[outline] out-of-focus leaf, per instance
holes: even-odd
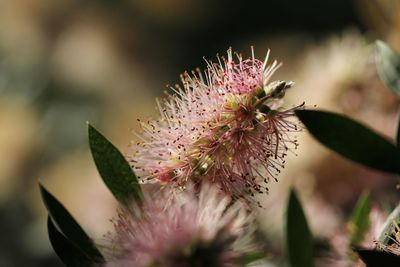
[[[48,215],[47,228],[48,226],[48,231],[50,242],[53,248],[57,255],[64,264],[68,267],[88,267],[92,266],[96,263],[91,259],[76,246],[72,243],[61,233],[57,229]]]
[[[369,193],[363,193],[358,200],[355,208],[352,215],[351,222],[351,229],[350,240],[352,245],[358,245],[362,241],[365,234],[368,230],[370,225],[369,215],[371,210],[371,206],[369,197]]]
[[[90,149],[95,163],[100,175],[104,182],[119,202],[129,207],[129,200],[142,201],[142,192],[137,178],[130,166],[122,154],[117,148],[92,126],[88,123],[88,132]]]
[[[400,145],[400,114],[398,116],[397,123],[397,127],[396,140],[396,144],[398,148]]]
[[[391,235],[392,237],[396,231],[397,233],[396,225],[397,223],[397,227],[400,223],[400,206],[397,206],[387,218],[385,222],[379,237],[378,242],[385,245],[389,244],[391,241]]]
[[[400,173],[400,151],[395,145],[365,126],[351,119],[339,114],[329,112],[312,110],[297,110],[296,114],[312,135],[324,145],[341,155],[351,160],[368,167],[387,172]]]
[[[265,258],[265,255],[264,255],[260,253],[254,252],[249,254],[248,254],[239,258],[239,259],[235,262],[241,266],[245,266],[256,261],[261,260]]]
[[[359,249],[355,249],[361,259],[366,265],[368,267],[396,267],[400,266],[400,257],[386,252],[377,250]]]
[[[84,253],[95,262],[99,263],[104,261],[104,257],[102,255],[96,247],[91,239],[73,217],[61,203],[49,192],[40,184],[39,184],[41,195],[50,216],[54,221],[65,236],[69,240],[75,245]]]
[[[400,98],[400,56],[391,48],[387,44],[382,41],[376,41],[376,62],[378,73],[380,77],[387,87],[393,91]]]
[[[286,234],[286,243],[289,262],[291,267],[309,267],[313,266],[313,241],[312,237],[304,212],[300,202],[293,188],[290,193],[288,205],[287,209]]]

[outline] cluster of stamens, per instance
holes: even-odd
[[[218,63],[207,62],[207,70],[203,73],[196,71],[190,75],[186,73],[181,76],[182,86],[178,85],[172,88],[174,94],[169,94],[158,104],[161,115],[160,119],[140,123],[144,133],[138,136],[142,139],[134,147],[134,153],[131,157],[131,162],[137,174],[143,182],[153,182],[183,187],[188,181],[201,182],[205,180],[216,184],[225,192],[235,198],[240,198],[255,194],[268,192],[267,184],[271,178],[277,181],[277,177],[284,165],[287,154],[294,151],[298,145],[297,140],[290,133],[300,131],[299,123],[294,118],[294,110],[304,105],[285,110],[280,108],[281,101],[287,89],[292,86],[292,82],[278,81],[270,82],[271,75],[281,66],[276,61],[267,66],[268,54],[264,62],[254,58],[254,52],[251,57],[245,59],[238,53],[236,62],[233,58],[232,51],[228,49],[228,59],[218,57]]]

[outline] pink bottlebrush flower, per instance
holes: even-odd
[[[379,249],[395,255],[400,256],[400,228],[398,224],[396,222],[396,227],[395,231],[391,237],[392,244],[388,245],[380,243],[377,243],[377,246]]]
[[[135,145],[131,161],[139,177],[145,182],[154,182],[181,187],[188,181],[200,182],[205,180],[216,184],[227,193],[236,198],[269,191],[265,184],[272,178],[276,180],[280,170],[284,166],[287,153],[297,148],[297,142],[289,133],[301,130],[294,116],[294,110],[304,105],[285,110],[280,108],[280,103],[287,88],[292,87],[292,82],[276,81],[270,83],[270,78],[280,65],[276,61],[267,66],[268,54],[264,62],[254,58],[254,52],[248,60],[237,54],[237,62],[233,58],[232,51],[228,49],[228,59],[218,58],[218,63],[208,62],[208,68],[203,74],[199,71],[190,74],[186,73],[181,77],[183,86],[175,86],[173,95],[167,95],[159,105],[161,119],[141,123],[144,133],[140,135],[141,141]]]
[[[242,266],[239,261],[250,252],[254,252],[255,247],[251,242],[251,237],[253,233],[253,218],[240,202],[231,203],[227,196],[223,196],[219,190],[204,183],[198,196],[190,185],[186,191],[174,194],[172,198],[165,192],[155,198],[147,198],[144,205],[140,208],[133,208],[133,210],[122,213],[114,223],[116,232],[114,236],[111,236],[110,258],[105,266],[110,267],[145,267],[149,266],[172,267],[208,266],[219,267],[229,267]]]
[[[379,249],[395,255],[400,256],[400,228],[398,218],[394,218],[391,222],[391,231],[388,236],[389,240],[389,244],[385,244],[379,241],[376,241],[376,247]],[[381,228],[384,226],[382,221],[382,223]],[[380,229],[379,235],[382,230],[382,229]]]
[[[252,57],[244,60],[242,55],[238,53],[237,58],[238,62],[234,61],[231,49],[228,49],[228,59],[222,59],[218,58],[219,64],[213,64],[212,62],[208,62],[208,69],[211,73],[212,82],[217,86],[221,86],[227,92],[237,95],[256,92],[262,90],[268,83],[271,77],[281,64],[279,64],[275,61],[269,66],[267,66],[269,50],[264,61],[264,62],[255,58],[253,48],[252,51]]]

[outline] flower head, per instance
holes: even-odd
[[[178,193],[171,199],[170,195],[164,193],[156,199],[148,199],[140,210],[134,209],[134,211],[122,213],[115,222],[116,235],[112,238],[113,255],[105,266],[132,267],[156,266],[165,267],[183,267],[196,266],[227,267],[242,266],[237,262],[253,248],[250,243],[252,231],[251,225],[253,217],[249,215],[242,204],[238,202],[232,204],[227,197],[221,196],[221,192],[217,189],[208,185],[203,185],[198,196],[194,194],[193,186],[184,192]]]
[[[395,255],[400,256],[400,223],[397,213],[395,218],[392,213],[388,218],[390,224],[386,225],[382,222],[381,227],[385,227],[387,230],[386,235],[381,238],[380,237],[378,241],[376,241],[376,247],[381,250]],[[379,234],[381,234],[382,230],[381,228]]]
[[[276,61],[267,66],[268,54],[264,62],[255,58],[253,52],[251,58],[243,59],[242,55],[236,53],[236,61],[230,48],[227,59],[218,57],[218,63],[208,62],[207,69],[203,74],[199,71],[190,74],[186,73],[181,76],[182,86],[177,85],[173,90],[175,94],[167,95],[159,105],[161,119],[141,123],[143,130],[140,141],[135,146],[131,161],[139,177],[146,182],[153,182],[184,187],[187,181],[198,182],[207,181],[216,184],[234,198],[265,192],[269,191],[265,184],[272,178],[276,180],[280,170],[284,166],[287,153],[297,148],[297,142],[289,133],[299,131],[298,121],[294,119],[294,108],[285,110],[279,107],[286,91],[294,83],[282,81],[270,82],[270,78],[280,65]]]

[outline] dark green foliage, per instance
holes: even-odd
[[[100,175],[104,182],[119,202],[126,206],[129,206],[131,200],[138,201],[142,201],[142,194],[138,180],[131,168],[129,164],[119,150],[90,124],[88,126],[88,132],[90,149],[95,163]]]
[[[49,192],[40,184],[39,184],[42,197],[50,216],[68,240],[72,243],[77,247],[91,259],[95,262],[103,262],[104,258],[96,247],[91,239],[85,232],[72,216],[60,202]]]
[[[387,172],[400,173],[400,152],[395,145],[365,126],[345,116],[338,114],[324,111],[298,110],[296,114],[312,135],[324,145],[341,155],[349,159],[368,167]]]
[[[358,254],[367,267],[396,267],[400,266],[400,257],[383,251],[375,250],[359,249],[355,249],[355,250]]]
[[[75,245],[66,238],[62,233],[58,231],[53,223],[49,215],[47,224],[49,237],[52,246],[54,250],[62,262],[68,267],[88,267],[92,266],[96,263],[91,259],[84,253]]]
[[[290,266],[295,267],[309,267],[313,266],[313,240],[303,209],[295,191],[291,189],[287,210],[286,233],[286,241],[288,257]]]
[[[58,256],[67,266],[76,267],[80,267],[91,266],[105,261],[104,257],[96,247],[94,243],[72,216],[60,202],[40,184],[39,185],[43,200],[49,213],[48,231],[51,243]],[[138,181],[130,166],[121,153],[102,135],[89,124],[88,128],[90,148],[97,168],[103,180],[114,195],[121,203],[127,206],[130,204],[129,200],[141,201],[142,195]],[[53,224],[54,220],[59,230]]]

